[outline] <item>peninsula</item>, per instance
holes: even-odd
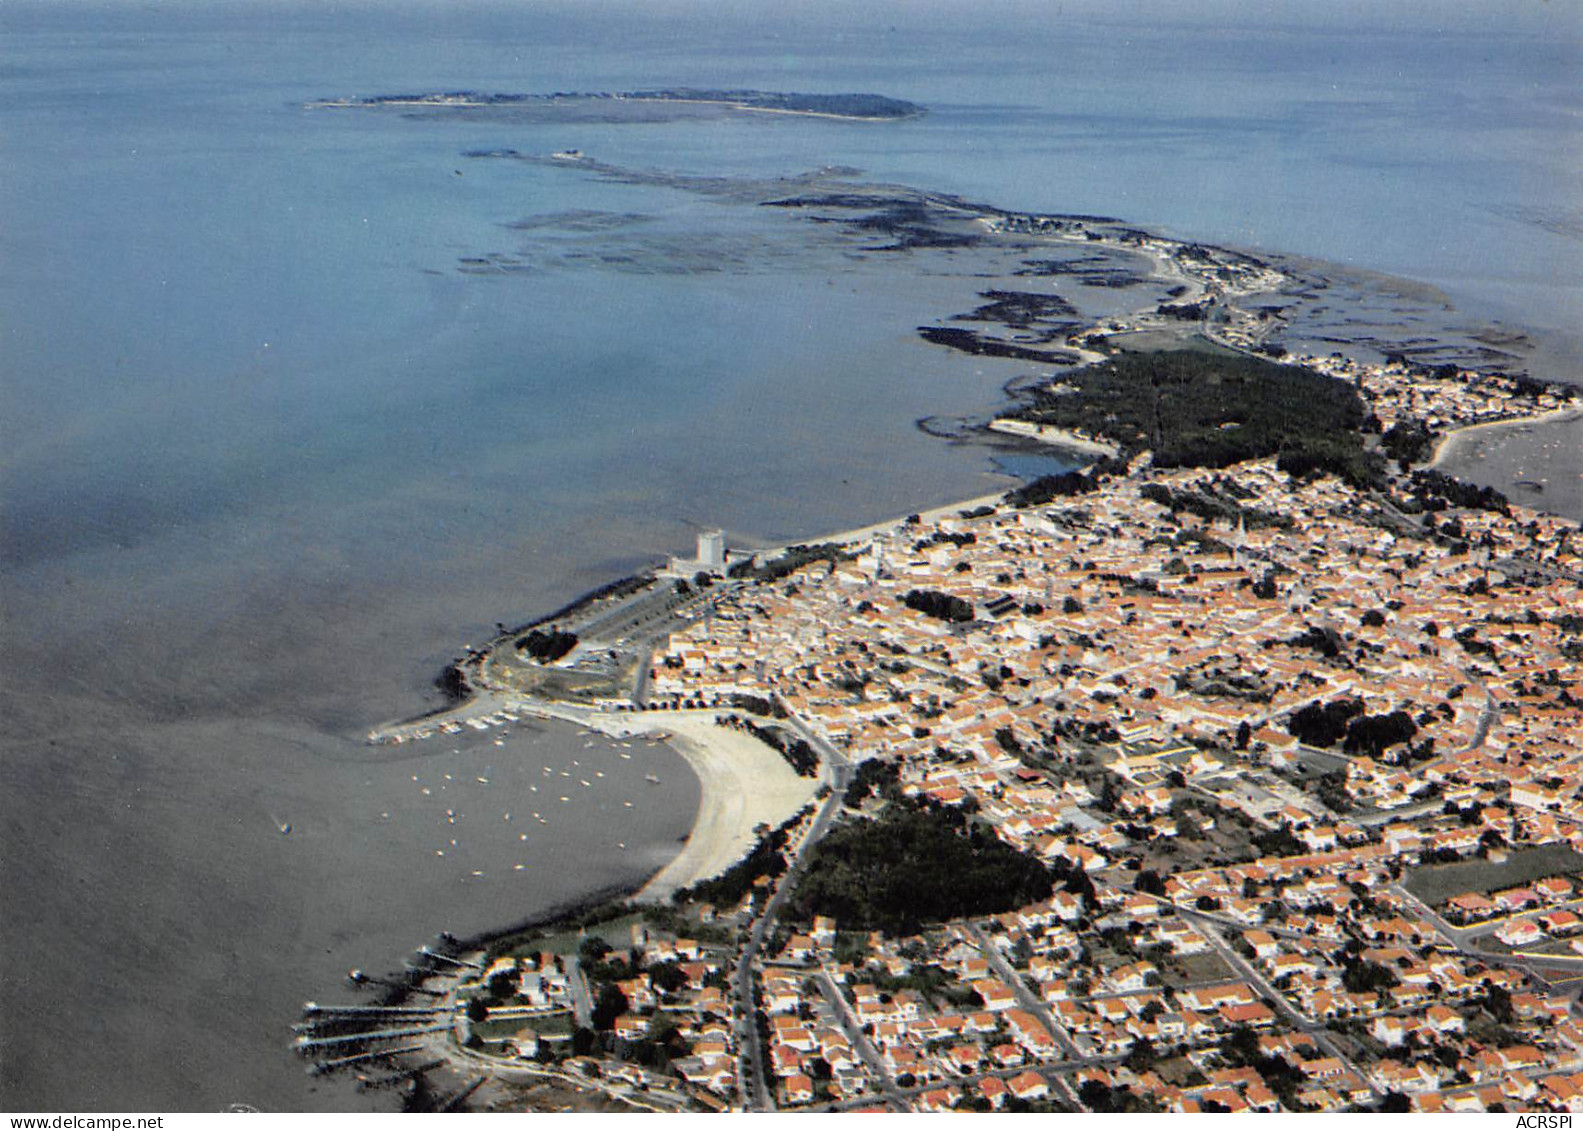
[[[1086,364],[1015,383],[1012,405],[969,427],[1024,443],[1071,445],[1096,463],[1000,493],[787,547],[736,553],[709,531],[692,558],[676,559],[458,657],[444,677],[456,706],[370,735],[392,743],[529,714],[675,737],[706,781],[697,842],[635,901],[618,901],[559,924],[427,948],[375,1014],[310,1007],[299,1046],[328,1071],[379,1060],[450,1065],[485,1105],[560,1102],[650,1109],[1236,1111],[1563,1110],[1583,1088],[1583,1020],[1566,985],[1583,972],[1583,539],[1575,519],[1532,510],[1434,469],[1438,443],[1466,428],[1578,409],[1577,390],[1534,380],[1500,359],[1483,366],[1395,354],[1368,360],[1279,344],[1298,316],[1262,297],[1303,289],[1281,264],[1155,236],[1103,218],[1021,216],[927,195],[856,198],[812,185],[780,207],[854,216],[856,230],[934,248],[941,237],[1039,248],[1040,279],[1117,271],[1090,256],[1108,246],[1155,265],[1123,285],[1169,290],[1131,314],[1084,325],[1048,290],[986,295],[967,338],[928,336],[946,348],[1020,348]]]

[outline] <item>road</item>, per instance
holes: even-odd
[[[1218,930],[1219,922],[1210,918],[1178,907],[1180,916],[1197,928],[1226,963],[1262,996],[1274,1003],[1277,1010],[1284,1015],[1290,1027],[1307,1034],[1328,1054],[1336,1059],[1369,1087],[1372,1098],[1377,1102],[1383,1098],[1367,1076],[1357,1068],[1348,1055],[1341,1049],[1325,1026],[1301,1013],[1251,964],[1226,943]]]
[[[1059,1023],[1044,1001],[1033,993],[1022,978],[976,922],[968,922],[967,928],[982,954],[1003,982],[1012,989],[1021,1007],[1040,1021],[1051,1035],[1067,1058],[1077,1059],[1083,1056],[1066,1030]],[[1057,1077],[1052,1082],[1067,1100],[1082,1107],[1068,1080]]]
[[[885,1098],[900,1106],[904,1101],[882,1058],[857,1019],[825,965],[820,963],[817,980],[821,991],[852,1046],[867,1067],[873,1079],[878,1080]]]
[[[980,951],[1003,982],[1012,989],[1021,1007],[1036,1017],[1050,1032],[1067,1058],[1081,1058],[1083,1054],[1043,1001],[1035,995],[977,923],[969,922],[967,927]]]
[[[774,1102],[763,1072],[764,1054],[757,1025],[753,994],[756,963],[782,906],[795,885],[796,878],[808,853],[828,831],[850,781],[851,767],[845,756],[792,715],[785,721],[809,742],[829,770],[830,794],[817,812],[808,832],[776,885],[763,910],[752,924],[733,973],[732,982],[738,1000],[737,1047],[745,1057],[746,1088],[751,1109],[763,1111],[774,1111]]]
[[[1064,1074],[1096,1067],[1113,1067],[1124,1062],[1124,1055],[1101,1057],[1085,1057],[1025,1064],[1004,1068],[976,1071],[969,1076],[956,1079],[938,1079],[905,1088],[895,1088],[892,1098],[894,1102],[903,1103],[927,1092],[985,1077],[994,1077],[1005,1080],[1031,1070],[1037,1072],[1053,1085],[1061,1086],[1065,1083]],[[838,1112],[875,1104],[875,1097],[867,1095],[807,1110]]]
[[[578,1025],[591,1029],[593,1004],[587,983],[581,970],[580,958],[568,955],[565,960],[568,985],[572,1002],[574,1016]]]
[[[1398,883],[1390,885],[1388,890],[1401,898],[1448,939],[1457,953],[1488,963],[1520,968],[1537,981],[1546,985],[1550,984],[1543,971],[1565,971],[1583,974],[1583,955],[1547,955],[1533,952],[1497,953],[1483,950],[1474,945],[1475,940],[1490,934],[1507,919],[1461,928],[1452,925],[1404,886]],[[1583,899],[1566,902],[1544,910],[1583,908]]]

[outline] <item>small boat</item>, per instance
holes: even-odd
[[[645,775],[645,780],[653,784],[659,784],[660,780],[658,776],[652,773],[650,773]]]

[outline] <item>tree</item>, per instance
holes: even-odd
[[[952,623],[964,623],[974,619],[972,605],[962,598],[934,590],[921,590],[915,589],[907,592],[903,597],[903,603],[908,607],[932,617]]]
[[[1164,882],[1160,876],[1152,870],[1144,869],[1138,873],[1134,881],[1135,889],[1140,892],[1163,897],[1167,894]]]
[[[577,1026],[572,1033],[571,1046],[573,1054],[577,1056],[587,1056],[593,1052],[597,1044],[598,1037],[594,1030],[581,1026]]]
[[[1078,1095],[1082,1104],[1092,1112],[1110,1112],[1113,1106],[1112,1091],[1110,1086],[1096,1079],[1090,1079],[1083,1082],[1078,1089]]]
[[[614,983],[606,983],[601,989],[591,1017],[594,1026],[597,1030],[606,1031],[612,1029],[616,1018],[628,1012],[629,1003],[624,993]]]
[[[592,964],[601,961],[613,948],[605,939],[597,935],[591,935],[580,940],[578,951],[581,961],[585,964]]]
[[[653,985],[658,989],[667,993],[675,993],[687,985],[687,978],[676,962],[668,961],[649,966],[647,972]]]
[[[1347,733],[1347,725],[1350,720],[1364,711],[1363,702],[1354,698],[1341,698],[1325,704],[1311,703],[1295,712],[1288,719],[1287,730],[1305,744],[1323,748],[1331,747]]]
[[[1148,1038],[1140,1037],[1134,1039],[1130,1046],[1124,1062],[1126,1066],[1133,1071],[1140,1073],[1149,1071],[1154,1064],[1156,1055],[1152,1042]]]
[[[1353,719],[1347,727],[1343,748],[1346,753],[1361,753],[1378,758],[1387,747],[1410,741],[1417,732],[1417,725],[1406,711],[1398,710],[1385,715],[1365,716]]]
[[[1512,1001],[1510,992],[1502,986],[1490,984],[1484,997],[1479,1003],[1494,1020],[1503,1025],[1511,1023],[1513,1019]]]
[[[832,915],[844,929],[878,928],[897,935],[913,935],[922,923],[1004,911],[1047,898],[1053,889],[1050,875],[1038,858],[1021,852],[969,820],[964,814],[942,807],[893,801],[877,819],[857,821],[834,830],[815,847],[792,898],[798,915]]]

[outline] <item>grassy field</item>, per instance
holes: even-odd
[[[565,955],[576,954],[583,939],[596,936],[602,938],[615,949],[623,952],[631,947],[631,927],[644,919],[640,913],[629,913],[588,927],[585,931],[571,930],[546,935],[539,939],[516,949],[518,954],[529,954],[544,951]]]
[[[568,1036],[575,1025],[569,1012],[556,1014],[485,1021],[472,1026],[472,1032],[487,1042],[497,1042],[510,1038],[526,1028],[545,1036]]]
[[[1486,893],[1561,874],[1574,875],[1583,873],[1583,857],[1566,845],[1552,844],[1512,853],[1505,862],[1497,864],[1482,860],[1473,860],[1451,864],[1414,868],[1406,880],[1406,887],[1426,903],[1437,905],[1454,896],[1471,891]]]
[[[1218,955],[1211,951],[1202,954],[1174,957],[1170,960],[1172,967],[1166,973],[1164,980],[1168,986],[1176,987],[1214,981],[1233,980],[1237,977],[1234,972]]]

